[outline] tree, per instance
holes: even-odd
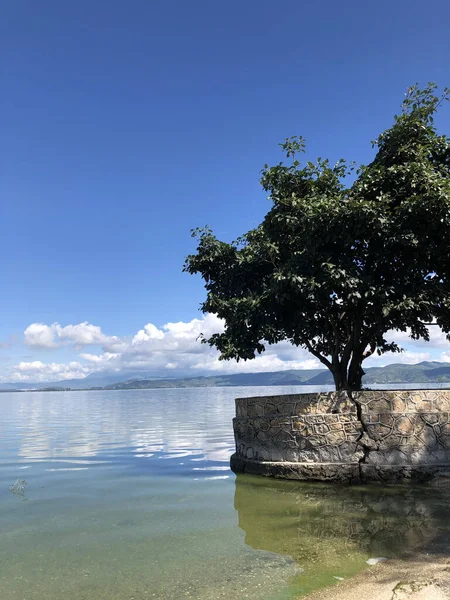
[[[436,132],[433,116],[450,94],[449,88],[438,98],[434,83],[423,89],[414,86],[408,90],[400,115],[395,116],[394,124],[371,143],[378,148],[374,159],[369,165],[356,168],[342,159],[332,167],[326,158],[301,164],[297,157],[306,148],[301,137],[288,138],[281,146],[290,163],[264,167],[260,184],[270,195],[272,207],[260,225],[231,244],[218,240],[208,227],[192,231],[198,239],[197,253],[187,257],[183,270],[203,276],[207,295],[201,309],[225,320],[225,330],[202,341],[219,349],[221,359],[251,359],[267,345],[286,340],[305,348],[332,372],[337,390],[360,390],[362,385],[363,361],[373,354],[402,350],[385,335],[391,330],[408,331],[413,339],[429,340],[429,325],[438,324],[450,335],[450,139]]]

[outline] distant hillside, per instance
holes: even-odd
[[[383,367],[367,369],[367,373],[363,380],[365,385],[374,384],[413,383],[443,383],[450,382],[450,364],[437,362],[423,362],[414,365],[394,364]]]
[[[81,379],[71,379],[53,382],[42,382],[26,383],[22,382],[4,383],[0,383],[0,391],[35,390],[42,390],[50,388],[58,388],[85,389],[100,388],[123,381],[133,379],[144,379],[149,380],[159,378],[155,377],[151,377],[148,373],[124,372],[115,373],[107,372],[93,373]]]
[[[235,374],[192,378],[155,380],[135,379],[119,382],[106,386],[105,389],[144,389],[167,388],[249,386],[318,385],[333,385],[333,379],[331,373],[327,370],[293,370],[263,373]],[[394,364],[383,367],[368,368],[363,381],[364,385],[415,383],[450,383],[450,364],[435,362],[424,362],[414,365]]]
[[[185,387],[217,387],[240,386],[265,386],[288,385],[303,385],[308,383],[313,378],[324,372],[319,369],[312,370],[295,370],[272,372],[208,376],[200,377],[177,379],[163,379],[159,380],[133,379],[116,383],[111,385],[105,386],[105,389],[144,389]]]
[[[75,389],[104,389],[108,390],[174,388],[210,387],[251,386],[290,386],[313,385],[322,386],[333,385],[333,379],[331,374],[328,370],[318,369],[310,370],[291,370],[271,372],[204,376],[168,379],[151,377],[141,373],[137,374],[115,373],[93,374],[85,378],[47,383],[29,383],[25,384],[17,383],[0,384],[0,391],[26,389],[42,390]],[[427,384],[450,383],[450,363],[430,362],[423,362],[414,365],[394,364],[383,367],[373,367],[367,369],[362,383],[366,386],[375,386],[379,384],[387,384],[391,385],[408,383]]]

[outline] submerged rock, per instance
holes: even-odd
[[[378,557],[374,558],[371,558],[366,561],[367,564],[371,566],[387,560],[387,558],[383,557]]]

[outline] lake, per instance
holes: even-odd
[[[342,487],[273,480],[249,476],[235,476],[229,469],[229,458],[234,449],[232,423],[235,397],[313,391],[318,388],[243,388],[10,393],[0,393],[0,600],[72,600],[215,599],[286,600],[348,577],[364,568],[368,557],[395,556],[445,529],[450,516],[449,495],[445,488],[413,487]]]

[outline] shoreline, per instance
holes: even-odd
[[[299,598],[299,600],[450,600],[450,533],[446,533],[424,545],[410,551],[400,558],[390,559],[369,567],[360,573],[349,579]]]

